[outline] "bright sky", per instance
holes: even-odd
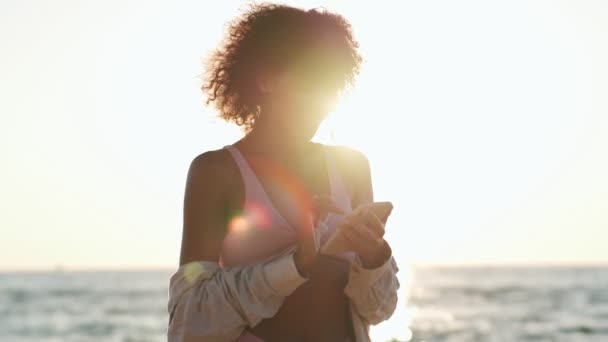
[[[356,88],[319,131],[317,141],[351,146],[365,152],[371,160],[376,199],[393,201],[396,209],[387,226],[387,238],[401,263],[608,263],[608,59],[608,3],[601,1],[433,1],[377,3],[317,1],[290,2],[306,8],[324,6],[350,19],[366,60]],[[198,154],[236,141],[240,130],[216,120],[212,111],[204,106],[200,87],[201,59],[220,40],[225,21],[236,15],[243,1],[187,1],[6,1],[0,5],[0,38],[3,48],[0,58],[0,156],[3,166],[0,170],[0,269],[98,268],[173,267],[177,263],[181,236],[183,194],[188,163]]]

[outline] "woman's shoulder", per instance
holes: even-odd
[[[190,165],[190,170],[199,173],[201,172],[206,173],[210,173],[221,172],[223,168],[227,167],[227,161],[226,154],[224,149],[217,149],[215,150],[210,150],[202,152],[197,155],[191,160]]]
[[[320,146],[329,152],[330,156],[336,161],[339,167],[347,169],[351,169],[353,168],[358,169],[362,167],[367,169],[369,166],[369,161],[366,155],[362,152],[354,148],[342,145],[319,144]]]
[[[326,150],[330,153],[330,157],[334,159],[337,172],[341,176],[348,191],[351,195],[351,201],[357,202],[358,200],[359,194],[368,192],[371,185],[371,176],[370,165],[367,156],[362,152],[350,147],[339,145],[323,145]]]

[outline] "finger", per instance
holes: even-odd
[[[361,225],[365,227],[365,230],[370,231],[374,236],[374,238],[382,238],[384,235],[384,226],[381,221],[379,221],[375,215],[371,212],[360,211],[355,215],[347,215],[348,223],[354,226]]]
[[[359,224],[354,226],[355,230],[353,230],[357,233],[369,243],[373,248],[377,248],[383,244],[383,237],[377,235],[366,226],[367,225],[361,224]]]
[[[362,219],[364,223],[375,235],[379,237],[383,237],[385,232],[385,226],[383,222],[372,212],[366,210],[361,213]]]
[[[327,202],[323,201],[325,202],[314,203],[312,210],[315,215],[320,215],[322,216],[328,213],[334,213],[343,215],[344,214],[344,210],[336,205],[335,203],[331,202]]]
[[[324,196],[319,196],[313,197],[313,201],[312,202],[316,205],[322,205],[333,204],[334,202],[333,198],[323,195]]]
[[[370,254],[374,252],[374,247],[364,238],[360,235],[355,232],[350,234],[344,234],[343,237],[348,247],[352,250],[356,252],[361,255]],[[351,226],[347,228],[352,228]]]
[[[330,212],[338,214],[345,214],[344,210],[336,205],[333,201],[324,201],[316,203],[315,204],[316,210],[323,212]]]
[[[312,202],[315,203],[317,205],[335,205],[335,201],[332,199],[321,199],[323,200],[319,200]]]
[[[329,212],[337,214],[344,215],[345,213],[345,211],[341,208],[334,204],[328,206],[323,208],[326,212]]]
[[[356,224],[348,227],[344,234],[344,238],[352,244],[351,248],[357,252],[361,255],[369,255],[374,254],[381,248],[383,244],[383,238],[378,239],[374,236],[362,225],[356,225]]]

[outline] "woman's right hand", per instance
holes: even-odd
[[[304,223],[299,227],[297,227],[297,241],[298,246],[294,256],[294,261],[301,276],[308,278],[311,264],[315,261],[319,248],[316,243],[314,232],[315,229],[318,229],[319,223],[325,218],[327,214],[332,213],[343,215],[344,211],[338,207],[330,195],[316,195],[312,197],[312,204],[306,219],[300,221]]]
[[[345,214],[344,210],[338,206],[330,195],[315,195],[312,199],[313,207],[312,205],[313,217],[313,221],[314,227],[317,227],[320,221],[324,219],[329,213],[333,213],[341,215]]]

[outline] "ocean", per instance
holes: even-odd
[[[447,342],[478,341],[536,341],[608,341],[608,267],[491,267],[433,268],[413,268],[400,273],[401,288],[397,312],[391,319],[372,329],[372,337],[377,341]],[[55,272],[22,272],[0,273],[0,341],[13,342],[89,341],[120,342],[166,341],[166,303],[170,271],[90,271],[84,272],[59,271]]]

